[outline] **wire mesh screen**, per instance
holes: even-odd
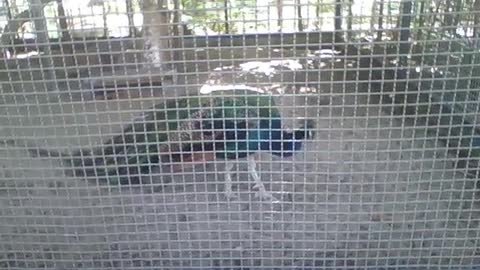
[[[478,193],[480,136],[477,124],[479,113],[479,1],[297,0],[258,1],[244,0],[226,1],[110,0],[3,0],[0,7],[1,47],[0,60],[0,269],[217,269],[480,269],[480,207]]]

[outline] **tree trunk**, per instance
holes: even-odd
[[[429,30],[427,30],[427,35],[426,39],[429,40],[430,40],[431,35],[435,28],[436,27],[437,15],[440,9],[441,5],[440,3],[436,3],[436,8],[434,12],[432,8],[430,8],[430,14],[432,14],[433,15],[429,16],[429,21],[427,21],[427,23],[429,26],[431,25],[432,27],[429,27]]]
[[[182,38],[183,36],[189,34],[183,29],[183,25],[181,22],[180,0],[173,0],[172,23],[172,40],[171,47],[174,48],[182,48]],[[172,52],[172,56],[170,56],[174,59],[181,59],[180,52],[181,51],[173,50]]]
[[[407,56],[410,52],[410,42],[409,40],[411,32],[410,31],[411,24],[412,8],[412,0],[403,0],[401,13],[400,14],[401,27],[400,34],[400,45],[399,52],[401,55],[400,61],[402,65],[406,65],[408,60]]]
[[[477,48],[479,35],[480,19],[480,14],[478,13],[476,13],[480,11],[480,0],[475,0],[474,5],[474,20],[473,33],[473,37],[475,41],[475,48]]]
[[[378,27],[376,40],[379,41],[383,40],[382,39],[383,33],[383,26],[384,8],[384,0],[380,0],[379,4],[378,17]]]
[[[63,0],[56,0],[57,4],[57,10],[59,19],[59,23],[61,31],[61,39],[65,41],[67,41],[71,40],[70,34],[69,33],[67,19],[65,11],[63,4]]]
[[[456,13],[454,16],[454,20],[453,25],[457,26],[456,27],[460,26],[461,17],[462,13],[461,13],[463,9],[463,1],[459,0],[457,0],[455,5],[454,10]]]
[[[416,40],[422,40],[423,33],[424,29],[423,28],[425,24],[425,1],[423,1],[420,3],[420,7],[418,21],[418,28]]]
[[[144,21],[143,20],[143,25],[145,41],[145,51],[144,56],[147,62],[155,69],[159,69],[164,71],[168,70],[171,59],[170,51],[170,45],[169,12],[166,6],[166,0],[144,0],[142,8]]]
[[[9,47],[10,45],[9,51],[13,52],[11,48],[14,44],[14,40],[16,39],[17,31],[24,23],[31,21],[31,13],[28,9],[18,14],[13,15],[13,19],[8,21],[3,30],[2,36],[0,37],[1,45],[0,47]],[[51,2],[56,0],[41,0],[42,7]],[[12,10],[15,10],[14,6],[14,2],[11,3]]]
[[[16,0],[14,0],[9,3],[10,5],[10,12],[12,15],[12,17],[14,17],[18,14],[19,14],[18,6],[16,2]]]
[[[446,1],[445,3],[445,7],[443,25],[446,29],[444,29],[451,33],[453,29],[452,30],[453,24],[453,14],[450,13],[453,11],[453,5],[452,1]],[[460,0],[456,0],[458,1]]]
[[[392,2],[390,1],[388,1],[387,6],[387,19],[388,17],[389,21],[387,21],[387,24],[390,29],[394,22],[394,17],[392,15]]]
[[[224,21],[225,33],[228,34],[230,32],[229,21],[228,3],[229,2],[228,0],[224,0]]]
[[[373,31],[374,28],[375,30],[375,20],[374,20],[377,13],[377,1],[375,0],[373,0],[372,4],[371,13],[370,25],[370,29]]]
[[[7,17],[8,21],[10,21],[12,20],[12,16],[9,0],[4,0],[4,7],[6,8],[7,12]],[[9,49],[7,48],[3,48],[1,49],[0,50],[0,59],[5,59],[10,57]],[[1,64],[0,62],[0,68],[4,69],[3,65],[3,61]],[[0,47],[4,47],[2,46],[0,46]],[[0,44],[1,45],[1,42]]]
[[[69,42],[72,40],[69,32],[66,14],[63,3],[63,0],[56,0],[57,4],[57,6],[58,18],[61,32],[60,43],[62,47],[62,52],[64,55],[65,59],[69,58],[73,60],[74,56],[72,54],[73,50],[74,52],[73,44]],[[67,43],[62,43],[65,41]]]
[[[353,36],[353,12],[352,7],[354,3],[354,0],[349,0],[348,4],[348,8],[347,25],[347,40],[351,40],[351,39]]]
[[[30,10],[25,10],[16,16],[5,25],[2,35],[0,38],[2,47],[2,52],[4,55],[8,53],[12,56],[14,55],[16,50],[14,46],[15,40],[17,37],[17,31],[22,24],[30,21]]]
[[[437,16],[440,10],[441,4],[439,1],[437,4],[436,2],[437,7],[436,5],[436,9],[433,13],[432,11],[433,14],[431,23],[434,28],[437,20]]]
[[[129,31],[129,36],[132,37],[136,37],[137,35],[137,30],[135,26],[134,19],[134,11],[132,3],[132,0],[125,0],[126,5],[126,9],[128,21]]]
[[[335,16],[334,20],[335,38],[335,42],[342,42],[342,35],[343,37],[341,30],[342,32],[342,0],[335,0]]]
[[[4,0],[4,8],[6,9],[7,13],[7,18],[9,21],[12,20],[12,16],[11,9],[10,5],[9,0]]]
[[[297,21],[298,19],[298,31],[301,32],[304,30],[303,24],[303,20],[301,6],[301,0],[296,0],[297,16],[298,16]]]
[[[102,4],[102,10],[103,24],[104,38],[108,38],[109,36],[108,26],[107,19],[108,21],[107,17],[108,13],[107,9],[105,5],[106,5],[105,1],[103,1]]]
[[[44,53],[40,60],[41,68],[41,72],[44,74],[46,90],[54,91],[59,90],[55,81],[55,73],[51,50],[49,40],[46,20],[43,9],[44,5],[41,0],[29,0],[29,8],[31,16],[32,16],[35,29],[36,39],[38,49]]]
[[[180,7],[180,1],[178,0],[173,0],[173,10],[174,8],[172,15],[173,13],[172,24],[172,33],[174,36],[178,36],[180,33],[181,25],[180,27],[181,21],[180,23],[181,18]]]
[[[256,22],[257,22],[259,21],[258,12],[259,14],[258,5],[257,1],[254,1],[255,5],[255,12],[254,17]],[[255,24],[255,30],[258,31],[258,26],[259,25]]]
[[[282,0],[277,0],[276,4],[277,6],[277,27],[278,32],[281,32],[283,23],[283,7]]]

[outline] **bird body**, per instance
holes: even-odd
[[[282,129],[282,122],[279,110],[275,106],[273,96],[245,89],[235,89],[218,91],[205,95],[179,98],[161,103],[147,110],[141,118],[124,128],[123,132],[93,150],[81,149],[69,154],[34,148],[29,149],[32,154],[42,156],[59,156],[63,159],[67,175],[105,179],[114,184],[140,184],[142,175],[151,173],[152,166],[170,164],[179,164],[186,161],[208,161],[213,159],[234,160],[249,156],[260,151],[268,151],[275,155],[286,157],[301,149],[302,139],[309,138],[313,124],[310,119],[303,128],[288,133]],[[249,160],[249,168],[257,184],[263,187],[255,170],[254,160]],[[231,178],[227,169],[227,190],[231,194]]]

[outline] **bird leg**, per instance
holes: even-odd
[[[231,170],[234,168],[233,163],[227,161],[225,165],[225,196],[230,199],[236,197],[232,190],[232,185]]]
[[[252,187],[254,188],[258,188],[258,190],[255,194],[255,197],[258,197],[263,200],[264,199],[275,201],[276,201],[276,199],[271,193],[266,191],[264,184],[261,181],[260,177],[257,172],[256,167],[257,160],[256,155],[253,155],[248,157],[248,169],[255,183],[256,184]]]

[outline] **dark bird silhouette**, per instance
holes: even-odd
[[[262,198],[273,198],[271,194],[265,190],[256,169],[255,153],[266,150],[276,156],[287,157],[302,149],[303,140],[313,137],[313,120],[307,118],[302,128],[289,132],[283,129],[279,110],[275,106],[273,96],[256,92],[248,89],[232,89],[230,90],[214,91],[207,95],[185,97],[165,102],[147,110],[141,118],[124,128],[123,132],[94,149],[80,149],[70,154],[30,147],[29,152],[35,156],[54,156],[62,158],[66,174],[70,176],[89,177],[108,180],[112,184],[140,184],[142,175],[150,174],[153,166],[164,165],[179,165],[188,162],[207,162],[216,159],[226,160],[225,191],[228,197],[233,197],[231,174],[230,172],[233,166],[232,160],[248,157],[248,168],[259,191],[255,194]]]

